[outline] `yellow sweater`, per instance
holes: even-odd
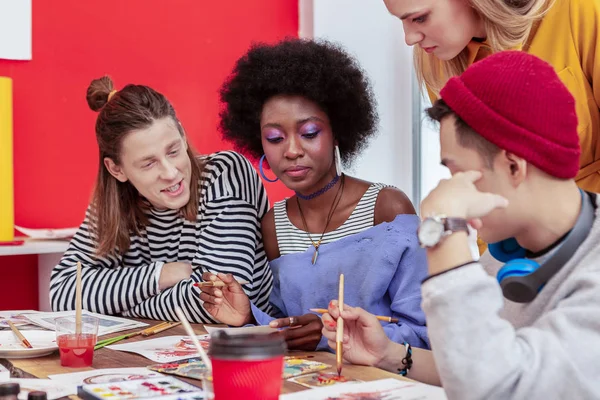
[[[585,190],[600,193],[600,51],[600,0],[555,0],[554,4],[537,27],[533,35],[521,49],[550,63],[554,68],[561,80],[575,97],[578,120],[578,131],[581,145],[580,170],[576,178],[577,185]],[[472,41],[468,46],[470,64],[488,55],[492,52],[486,43]],[[486,245],[479,241],[480,252],[485,251]]]

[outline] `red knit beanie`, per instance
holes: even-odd
[[[578,123],[575,108],[575,100],[548,63],[530,54],[519,51],[504,51],[489,56],[469,67],[461,76],[451,78],[441,91],[440,95],[450,108],[476,132],[499,147],[520,157],[554,177],[566,179],[574,178],[578,174],[580,149],[577,127]]]

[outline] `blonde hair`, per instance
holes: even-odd
[[[555,0],[468,0],[472,8],[479,14],[482,19],[487,36],[486,41],[492,52],[496,52],[516,48],[524,44],[530,34],[533,24],[544,16]],[[421,47],[415,46],[413,55],[415,71],[421,87],[425,84],[427,88],[432,94],[439,96],[440,91],[450,77],[462,74],[468,66],[468,49],[466,48],[453,59],[446,61],[440,60],[432,54],[428,54]]]

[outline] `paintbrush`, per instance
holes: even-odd
[[[191,339],[197,349],[202,360],[206,366],[209,371],[212,371],[212,364],[205,351],[202,347],[198,340],[196,335],[191,326],[187,320],[181,308],[177,307],[176,306],[175,311],[177,315],[185,329],[188,335]]]
[[[376,316],[377,319],[381,321],[393,323],[397,323],[399,321],[398,318],[396,318],[385,316]],[[327,309],[313,308],[311,308],[310,311],[321,314],[327,313],[328,311]]]
[[[181,323],[178,322],[164,322],[150,327],[140,331],[134,332],[111,338],[108,338],[97,342],[93,350],[97,350],[111,344],[140,335],[146,337],[163,331],[172,327],[177,326]]]
[[[342,364],[343,332],[344,327],[343,320],[341,313],[343,312],[344,296],[344,275],[340,273],[339,283],[339,287],[338,306],[340,314],[337,320],[336,345],[336,362],[338,377],[342,376],[341,375],[342,368]]]
[[[195,287],[223,287],[227,285],[225,282],[221,281],[204,281],[202,282],[193,283]],[[238,283],[241,285],[249,284],[251,282],[247,281],[239,281]]]
[[[78,260],[77,264],[76,281],[76,302],[75,306],[76,310],[76,335],[81,335],[82,331],[82,276],[81,278],[82,270],[81,264]]]
[[[20,340],[24,347],[29,348],[33,348],[33,347],[30,343],[22,334],[14,324],[13,322],[7,319],[7,322],[11,329],[17,337]]]

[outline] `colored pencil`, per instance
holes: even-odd
[[[340,377],[342,369],[342,362],[343,354],[342,356],[343,342],[343,330],[344,328],[343,319],[340,314],[343,312],[344,298],[344,275],[340,273],[339,284],[339,289],[338,304],[340,315],[337,320],[336,343],[336,362],[338,377]]]
[[[147,332],[142,332],[141,335],[146,337],[149,336],[162,332],[173,327],[178,326],[182,323],[180,322],[168,322],[164,324],[160,324],[156,326],[155,326],[153,330],[145,331]]]
[[[184,327],[188,335],[191,339],[197,349],[202,360],[206,366],[209,371],[212,371],[212,364],[207,354],[200,344],[196,335],[191,326],[187,320],[181,308],[177,307],[176,306],[175,311]]]
[[[30,343],[22,334],[14,324],[11,320],[7,320],[7,322],[11,329],[17,337],[26,348],[33,348],[33,347]]]
[[[376,316],[377,319],[381,321],[393,323],[397,323],[399,321],[398,318],[394,318],[386,316]],[[315,312],[321,314],[328,312],[328,310],[327,309],[315,308],[314,309],[310,309],[310,311]]]
[[[200,282],[194,283],[195,288],[196,287],[223,287],[227,284],[222,281],[202,281],[204,282]],[[247,281],[239,281],[238,283],[241,285],[249,284],[251,282]]]

